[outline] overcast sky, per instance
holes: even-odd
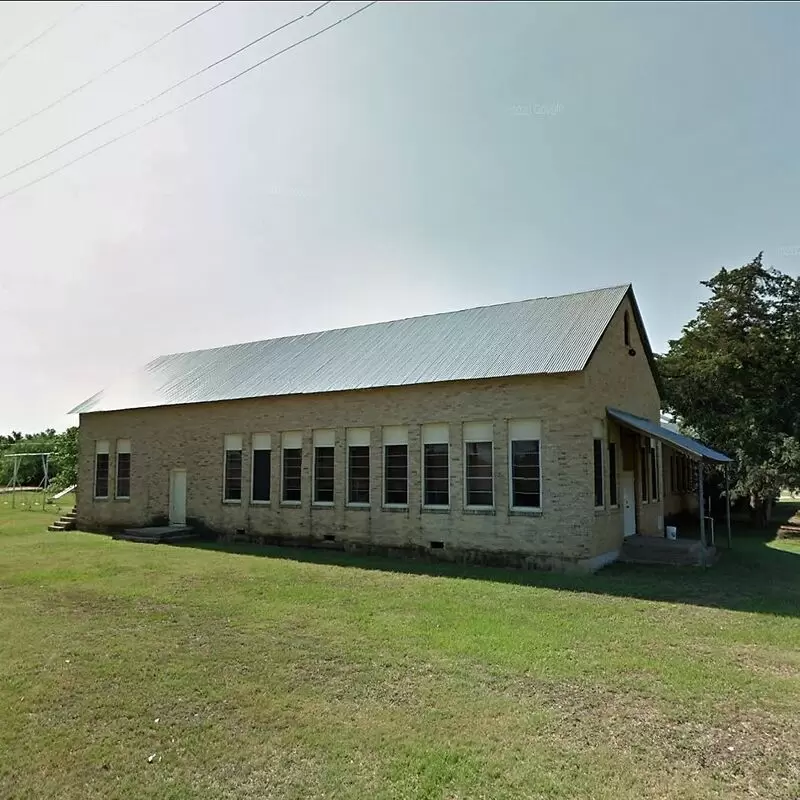
[[[75,424],[65,412],[131,367],[160,354],[632,282],[655,350],[663,350],[705,295],[698,283],[723,265],[740,266],[764,249],[766,262],[794,275],[800,270],[800,6],[789,5],[381,3],[177,113],[0,202],[0,432]],[[26,3],[0,3],[0,129],[6,128],[202,10],[208,3],[85,3]],[[0,137],[0,175],[147,98],[318,3],[226,3],[49,112]],[[333,3],[143,109],[0,182],[0,194],[21,186],[359,7],[361,3]],[[59,25],[9,61],[2,61],[58,19]]]

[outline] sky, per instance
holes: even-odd
[[[157,355],[632,282],[653,347],[662,352],[707,295],[700,283],[723,266],[742,266],[763,249],[766,263],[795,276],[800,272],[800,6],[789,4],[379,3],[184,108],[0,201],[0,432],[61,429],[78,421],[65,413],[127,370]],[[1,3],[0,8],[0,130],[7,128],[203,10],[209,3]],[[268,31],[319,6],[319,2],[255,3],[228,1],[46,113],[0,136],[1,175],[158,93]],[[336,0],[154,102],[0,181],[4,196],[365,5]],[[28,47],[20,48],[55,22],[56,26]]]

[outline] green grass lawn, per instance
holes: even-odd
[[[0,502],[0,798],[46,798],[496,798],[762,798],[794,800],[800,796],[800,546],[753,535],[736,537],[734,550],[711,570],[612,567],[595,576],[582,577],[440,566],[292,549],[145,546],[85,533],[45,533],[55,514],[10,509]]]

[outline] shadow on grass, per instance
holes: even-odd
[[[595,574],[577,575],[476,566],[452,563],[345,553],[339,550],[246,544],[228,544],[213,542],[187,542],[176,546],[250,556],[395,573],[499,582],[519,585],[758,613],[800,617],[800,548],[793,552],[769,547],[782,518],[765,531],[754,531],[743,526],[734,526],[733,549],[721,549],[719,561],[711,568],[655,566],[614,564]],[[797,508],[795,504],[792,509],[784,508],[786,518]]]

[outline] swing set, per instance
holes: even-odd
[[[42,509],[46,510],[47,494],[49,483],[49,462],[52,452],[23,452],[4,455],[4,458],[13,459],[12,472],[12,478],[7,488],[11,494],[11,507],[15,508],[16,495],[17,491],[22,491],[27,488],[20,485],[18,479],[20,465],[25,458],[42,458],[43,478],[35,489],[42,491]]]

